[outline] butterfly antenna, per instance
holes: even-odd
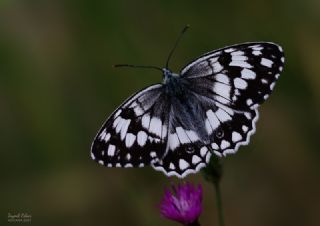
[[[163,70],[159,67],[153,66],[145,66],[139,65],[123,64],[115,64],[117,65],[113,65],[113,67],[126,67],[141,68],[145,68],[154,69],[162,71]]]
[[[186,25],[181,32],[176,41],[172,49],[169,54],[168,59],[167,57],[166,68],[168,68],[169,64],[169,62],[173,54],[173,53],[175,50],[183,35],[187,30],[190,26],[188,25]]]

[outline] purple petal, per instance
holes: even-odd
[[[185,224],[191,223],[197,220],[200,215],[202,211],[202,205],[201,207],[202,199],[202,188],[200,184],[196,189],[191,183],[186,183],[173,188],[174,193],[172,193],[167,189],[165,189],[165,193],[160,205],[160,211],[162,216],[172,220],[178,221],[179,222]]]

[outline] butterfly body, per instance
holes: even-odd
[[[164,92],[170,97],[176,96],[177,98],[178,96],[182,97],[185,95],[186,89],[184,82],[183,82],[178,74],[174,73],[173,73],[169,70],[165,68],[161,70],[163,70],[163,77],[164,75],[163,84]]]
[[[137,93],[124,102],[107,120],[98,133],[92,145],[91,155],[94,160],[107,167],[141,167],[149,165],[169,176],[174,175],[182,178],[190,173],[194,173],[206,166],[210,160],[211,155],[224,156],[237,151],[240,145],[248,144],[250,137],[255,131],[255,124],[258,118],[258,106],[266,100],[271,93],[283,67],[284,59],[282,48],[276,44],[263,42],[264,43],[245,43],[231,46],[204,54],[184,67],[178,75],[166,68],[162,68],[163,82],[149,87]]]

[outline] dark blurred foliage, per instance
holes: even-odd
[[[162,75],[157,71],[132,69],[115,69],[110,66],[116,63],[128,63],[163,66],[168,53],[179,32],[185,24],[190,24],[191,28],[183,39],[173,57],[170,68],[177,72],[185,64],[202,53],[231,44],[249,41],[271,41],[283,45],[286,56],[286,66],[273,94],[260,109],[260,118],[257,125],[257,132],[252,138],[249,146],[241,147],[237,154],[224,159],[224,174],[221,184],[226,225],[248,226],[319,225],[320,195],[319,153],[320,105],[320,0],[293,1],[289,0],[195,1],[132,1],[126,0],[112,1],[92,0],[44,1],[1,0],[0,5],[0,167],[1,174],[0,199],[0,225],[6,225],[8,213],[27,213],[32,215],[31,225],[137,225],[141,226],[158,225],[176,225],[161,218],[157,207],[165,186],[178,179],[168,178],[150,168],[124,170],[104,168],[93,162],[89,156],[91,141],[104,120],[124,99],[137,90],[162,80]],[[216,225],[215,200],[213,186],[200,174],[187,176],[187,180],[203,183],[204,190],[204,211],[200,220],[203,225]]]

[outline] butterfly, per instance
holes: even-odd
[[[247,145],[251,136],[255,131],[255,125],[259,117],[258,108],[270,95],[283,69],[284,63],[284,54],[282,49],[279,45],[268,42],[255,42],[238,44],[219,49],[202,55],[188,64],[178,73],[174,73],[168,69],[168,62],[172,52],[170,54],[165,68],[155,68],[161,70],[163,74],[163,83],[152,85],[134,94],[112,113],[103,125],[93,141],[91,149],[91,158],[105,167],[142,167],[150,165],[156,170],[161,171],[168,176],[175,176],[182,178],[191,173],[195,173],[208,164],[212,154],[221,157],[236,152],[240,145]]]

